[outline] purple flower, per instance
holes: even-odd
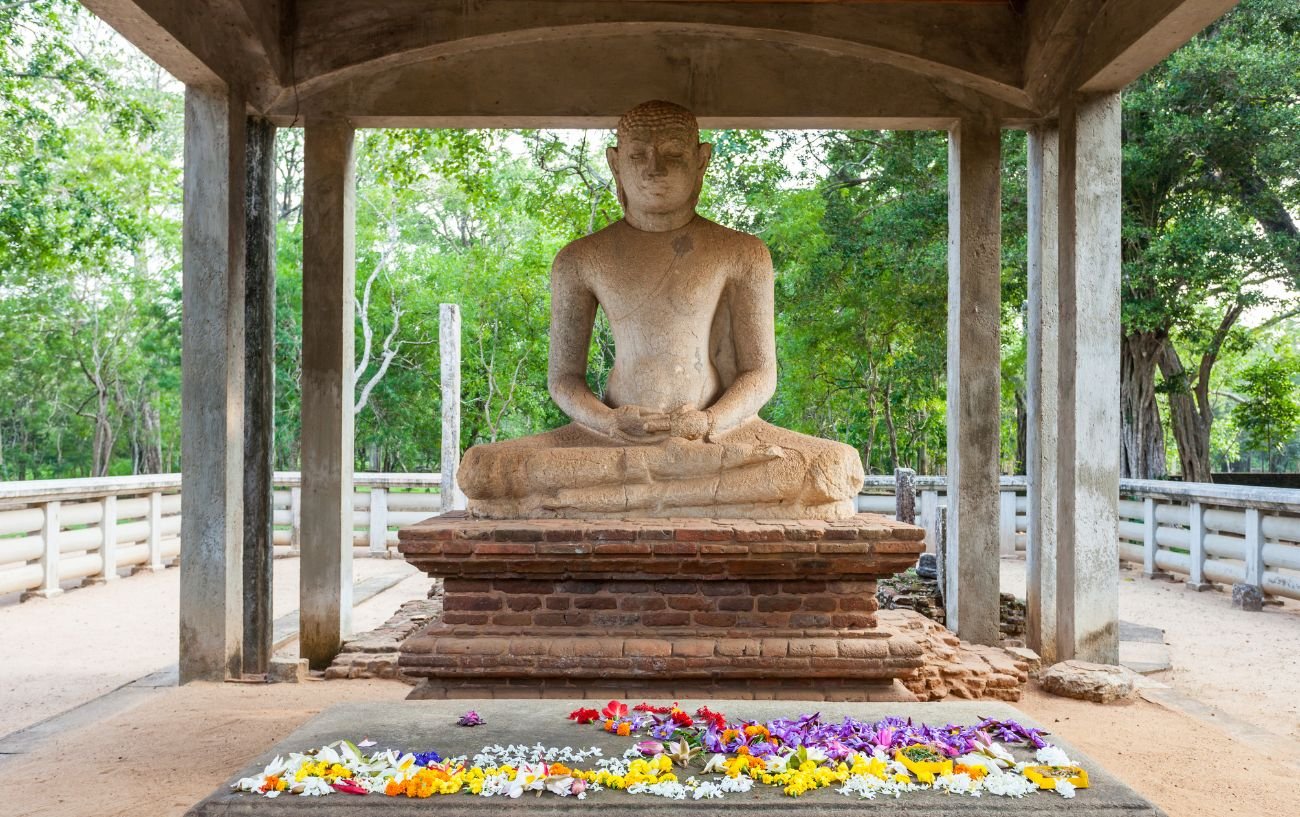
[[[423,767],[427,767],[433,764],[440,763],[444,760],[438,752],[431,750],[429,751],[412,753],[415,760],[416,766]]]
[[[472,727],[486,724],[486,722],[476,711],[470,710],[457,721],[457,725],[465,727]]]

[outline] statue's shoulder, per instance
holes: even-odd
[[[747,258],[769,258],[770,254],[766,245],[759,237],[748,233],[730,228],[712,221],[703,217],[698,217],[695,222],[698,230],[705,234],[715,243],[733,247]]]
[[[580,270],[595,262],[606,253],[614,245],[617,228],[623,222],[619,220],[591,234],[580,237],[566,244],[556,255],[554,265],[556,269],[565,269]]]

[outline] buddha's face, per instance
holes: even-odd
[[[693,212],[701,187],[704,173],[711,155],[711,145],[699,143],[690,131],[674,129],[670,130],[635,131],[622,138],[617,147],[609,148],[607,158],[618,183],[621,202],[628,213],[639,215],[665,216],[688,211]]]

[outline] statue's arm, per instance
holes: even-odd
[[[592,393],[586,381],[589,347],[598,303],[594,294],[583,279],[579,255],[569,246],[557,255],[553,265],[550,282],[551,298],[550,344],[548,370],[548,389],[556,404],[576,423],[603,433],[610,433],[613,412]]]
[[[724,433],[756,415],[775,393],[777,374],[774,317],[774,273],[770,254],[761,241],[754,239],[746,258],[730,281],[724,297],[730,298],[732,331],[737,363],[737,376],[730,386],[709,409],[711,436]]]

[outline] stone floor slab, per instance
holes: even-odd
[[[451,814],[552,815],[605,811],[617,814],[743,813],[822,815],[858,813],[865,810],[909,817],[1059,815],[1079,817],[1164,817],[1162,812],[1066,743],[1058,742],[1069,755],[1088,770],[1092,786],[1070,801],[1047,792],[1024,798],[946,796],[936,792],[918,792],[899,799],[857,800],[824,789],[793,800],[772,787],[757,786],[751,793],[709,801],[672,801],[617,792],[597,792],[585,800],[531,795],[515,800],[458,795],[426,801],[375,796],[358,797],[337,794],[321,798],[280,797],[273,799],[232,792],[226,784],[192,809],[186,817],[231,817],[235,815],[341,817],[437,813]],[[583,701],[494,701],[419,701],[345,704],[324,711],[227,781],[258,773],[273,756],[315,747],[343,738],[375,740],[381,748],[436,749],[445,756],[476,753],[484,745],[520,743],[580,747],[599,746],[607,756],[621,755],[629,741],[568,722],[564,716]],[[814,708],[829,720],[850,716],[872,720],[895,714],[932,723],[968,723],[987,716],[1033,723],[1011,705],[992,702],[876,704],[712,700],[681,702],[688,711],[704,704],[731,717],[764,720],[797,715]],[[488,724],[474,728],[455,727],[456,718],[472,707]]]

